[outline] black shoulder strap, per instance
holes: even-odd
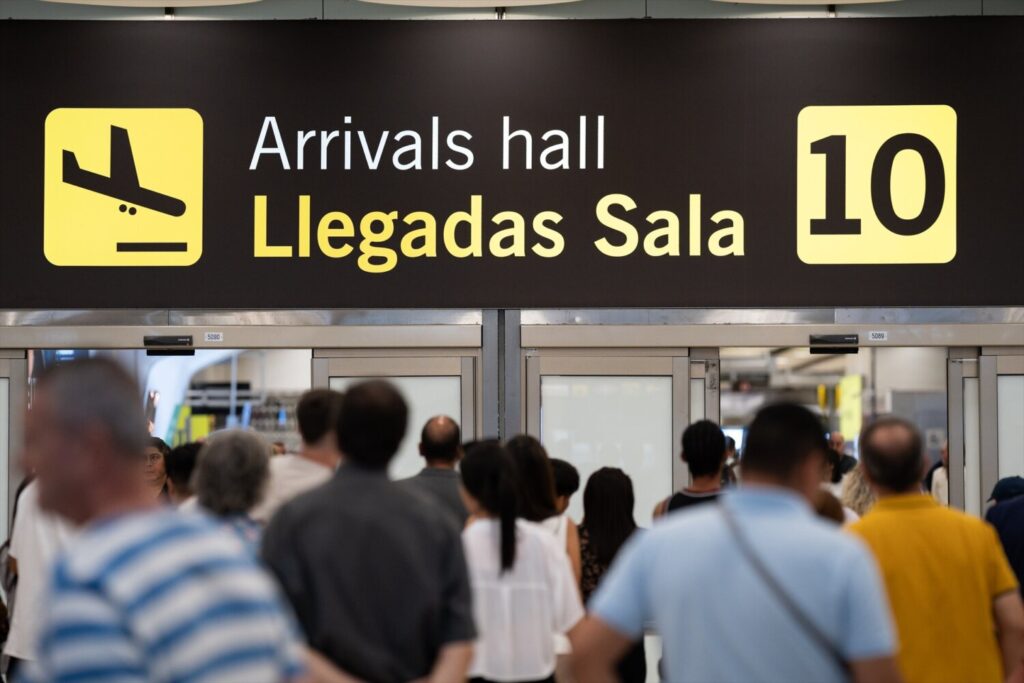
[[[727,526],[745,558],[776,598],[791,615],[800,626],[822,650],[826,652],[840,670],[848,675],[850,671],[849,662],[827,636],[797,604],[770,572],[756,553],[741,529],[732,513],[725,504],[720,503],[719,508]]]

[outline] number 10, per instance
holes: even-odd
[[[888,138],[878,150],[873,161],[870,181],[871,201],[876,217],[886,229],[899,235],[912,236],[928,230],[936,221],[941,213],[945,195],[945,168],[939,151],[929,138],[913,133],[901,133]],[[846,217],[847,184],[846,179],[846,135],[833,135],[811,142],[810,149],[812,154],[822,154],[826,156],[825,217],[810,220],[811,235],[856,235],[861,233],[861,218]],[[923,204],[917,216],[910,218],[902,218],[895,212],[891,190],[891,176],[896,155],[905,150],[916,152],[922,159],[925,177],[925,192]]]

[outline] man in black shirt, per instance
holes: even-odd
[[[464,681],[470,662],[475,631],[472,619],[471,592],[459,530],[448,514],[435,503],[386,479],[386,469],[405,435],[408,409],[401,395],[387,382],[371,381],[348,389],[335,428],[344,463],[331,481],[283,506],[272,520],[264,538],[263,558],[282,584],[311,647],[347,674],[376,683],[404,683],[429,677],[433,681]]]
[[[701,420],[690,425],[683,433],[681,458],[688,466],[692,481],[691,485],[677,492],[657,505],[653,514],[656,518],[677,510],[714,501],[721,493],[722,473],[726,456],[726,437],[718,425],[708,420]]]

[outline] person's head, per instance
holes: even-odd
[[[458,424],[450,417],[441,415],[430,418],[425,424],[422,430],[419,446],[419,451],[429,467],[453,467],[462,456],[461,431]]]
[[[920,491],[921,483],[925,469],[923,446],[920,434],[914,425],[904,419],[896,417],[883,417],[871,423],[864,429],[860,441],[860,459],[870,484],[882,494],[894,494]]]
[[[634,518],[634,493],[631,480],[621,469],[605,467],[593,473],[588,480],[583,493],[584,516],[583,524],[587,530],[590,543],[599,562],[603,564],[610,564],[622,545],[637,528]]]
[[[170,451],[170,447],[160,438],[151,436],[144,452],[145,458],[144,471],[143,469],[144,477],[148,484],[158,487],[162,487],[166,480],[166,458]]]
[[[111,507],[140,500],[147,494],[140,472],[148,437],[141,393],[134,380],[119,366],[110,360],[94,358],[54,366],[41,373],[35,388],[32,406],[26,417],[26,469],[36,472],[39,482],[39,501],[41,506],[78,524],[87,522]]]
[[[166,468],[168,493],[172,502],[177,506],[193,495],[191,480],[195,467],[198,454],[202,447],[200,442],[191,442],[172,448],[166,459]]]
[[[328,389],[315,389],[306,392],[301,396],[296,408],[296,417],[300,436],[304,445],[308,447],[337,451],[336,423],[341,410],[343,395],[336,391]]]
[[[949,465],[949,455],[948,440],[944,440],[940,452],[940,459],[942,466],[948,469]]]
[[[825,450],[825,461],[822,473],[822,480],[827,483],[839,483],[844,475],[841,470],[842,454],[831,448]]]
[[[1010,476],[1000,479],[994,486],[988,501],[998,504],[1024,495],[1024,478],[1017,476]]]
[[[843,434],[837,431],[832,431],[828,436],[829,447],[834,450],[840,453],[843,453],[845,442]]]
[[[555,502],[557,513],[562,514],[567,510],[571,497],[578,491],[580,484],[580,478],[577,469],[572,465],[564,460],[552,458],[550,461],[553,473],[555,492]]]
[[[781,403],[768,406],[760,410],[749,428],[741,464],[745,482],[749,483],[760,482],[792,489],[805,497],[812,505],[820,486],[827,442],[822,424],[816,416],[804,407],[795,404]]]
[[[726,460],[736,457],[736,442],[734,438],[730,436],[725,436],[725,450]]]
[[[877,497],[865,478],[863,463],[859,463],[843,478],[840,498],[843,505],[849,508],[859,516],[863,516],[875,505]]]
[[[821,517],[837,524],[843,524],[845,521],[845,516],[842,504],[832,493],[824,489],[818,489],[814,503],[815,512]]]
[[[338,445],[344,458],[348,462],[368,469],[385,470],[396,453],[405,435],[408,417],[408,408],[404,399],[395,386],[388,382],[380,380],[372,380],[353,385],[346,391],[336,425]]]
[[[718,425],[708,420],[700,420],[687,427],[682,434],[682,460],[687,463],[692,478],[720,477],[726,456],[726,443],[724,434]]]
[[[223,517],[246,514],[262,500],[269,477],[270,443],[254,433],[240,430],[230,430],[213,434],[205,443],[199,452],[192,482],[192,487],[200,505],[215,516]]]
[[[273,456],[282,455],[286,454],[287,450],[285,443],[281,441],[274,441],[271,445],[271,455]]]
[[[511,569],[515,562],[516,539],[515,522],[518,512],[519,498],[516,466],[510,454],[495,440],[476,443],[467,451],[460,468],[462,498],[470,515],[498,518],[500,526],[500,557],[502,572]]]
[[[547,452],[536,438],[526,435],[519,435],[506,442],[506,448],[516,463],[519,481],[520,501],[520,516],[530,521],[539,522],[558,514],[555,502],[555,492],[553,472]]]

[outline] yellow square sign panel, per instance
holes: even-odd
[[[52,111],[45,122],[44,248],[47,261],[58,266],[188,266],[196,263],[202,254],[203,178],[203,118],[192,109],[147,109],[63,108]]]
[[[797,243],[800,260],[809,264],[944,264],[954,259],[957,249],[956,208],[957,112],[945,105],[902,105],[898,106],[813,106],[804,108],[798,117],[797,184]]]

